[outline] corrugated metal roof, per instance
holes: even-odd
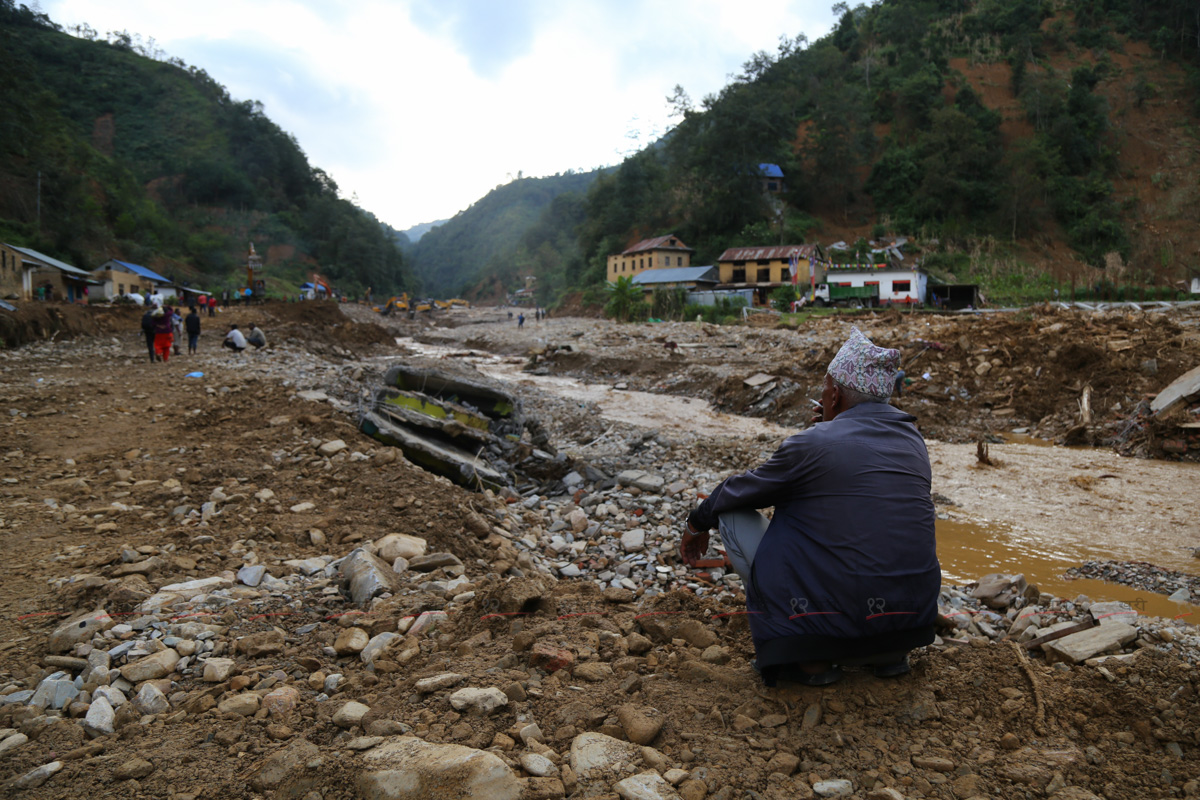
[[[752,247],[730,248],[723,252],[718,259],[719,262],[750,261],[788,260],[795,251],[802,260],[808,260],[810,256],[820,256],[816,244],[804,244],[767,247]]]
[[[712,266],[701,266],[699,267],[683,267],[650,269],[635,275],[632,280],[634,284],[642,285],[677,282],[681,283],[686,282],[717,282],[716,268]]]
[[[148,279],[164,283],[170,283],[170,280],[145,267],[135,264],[114,259],[112,259],[109,263],[119,264],[135,274]]]
[[[68,273],[74,276],[83,278],[90,277],[90,273],[85,270],[70,265],[34,250],[10,245],[6,245],[12,249],[15,250],[48,266],[51,266]]]
[[[626,255],[653,250],[674,250],[690,252],[694,252],[693,248],[689,248],[685,245],[673,234],[663,236],[644,240],[632,246],[621,253],[621,255]],[[677,244],[667,244],[672,240],[676,240]]]
[[[770,163],[763,163],[759,165],[759,170],[762,177],[771,178],[778,178],[782,179],[784,176],[781,169],[778,165]]]

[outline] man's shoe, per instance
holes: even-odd
[[[843,671],[836,665],[822,672],[810,673],[793,666],[787,666],[780,669],[777,679],[807,686],[825,686],[836,682],[843,677]]]
[[[911,668],[907,659],[890,664],[878,665],[873,665],[873,673],[876,678],[889,678],[902,676],[910,672]]]
[[[798,670],[790,670],[782,672],[779,677],[782,680],[807,686],[825,686],[836,682],[844,676],[840,668],[834,667],[823,672],[817,673],[808,673]]]

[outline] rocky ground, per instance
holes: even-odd
[[[1198,636],[1186,621],[1140,617],[1124,605],[1049,595],[1008,574],[943,589],[940,641],[916,656],[912,675],[888,681],[857,672],[829,688],[763,687],[748,664],[752,652],[735,575],[683,568],[674,545],[682,516],[724,473],[754,465],[777,442],[770,436],[727,438],[649,430],[600,419],[594,406],[521,389],[526,409],[544,422],[560,454],[554,474],[520,475],[509,492],[477,494],[430,475],[357,432],[354,422],[390,359],[403,354],[393,335],[528,358],[531,369],[713,399],[727,409],[797,424],[846,321],[823,321],[801,330],[621,325],[555,318],[517,333],[502,315],[453,315],[445,325],[380,319],[363,310],[307,303],[234,310],[206,323],[200,356],[149,364],[132,311],[69,312],[5,330],[32,342],[0,353],[4,417],[0,425],[0,577],[0,775],[6,796],[189,797],[627,797],[1089,798],[1200,797]],[[1197,361],[1195,317],[1046,311],[1020,319],[869,318],[857,321],[875,339],[903,345],[915,381],[905,402],[947,439],[1028,426],[1045,436],[1078,428],[1078,398],[1089,381],[1097,418],[1117,417]],[[218,350],[218,324],[253,321],[266,328],[273,347],[239,357]],[[985,497],[995,474],[959,465],[949,445],[937,445],[956,501]],[[1165,595],[1196,585],[1179,576],[1157,583]],[[1057,364],[1037,391],[1039,361]],[[1144,424],[1147,449],[1162,436]],[[773,380],[745,387],[756,371]],[[1095,423],[1073,435],[1103,435]]]

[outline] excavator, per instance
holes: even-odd
[[[386,316],[396,313],[406,313],[409,309],[409,299],[406,292],[400,295],[391,297],[382,307],[378,306],[373,307],[373,310]]]

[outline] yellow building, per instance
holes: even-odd
[[[771,290],[792,282],[790,265],[794,256],[797,263],[797,284],[806,288],[810,281],[810,258],[819,264],[824,258],[818,245],[812,244],[760,247],[743,247],[726,249],[718,259],[719,280],[722,288],[751,288],[755,290],[756,305],[765,305],[769,300],[768,296]],[[818,265],[816,279],[820,281],[822,276]]]
[[[24,299],[24,268],[22,255],[15,249],[8,245],[0,243],[0,298],[9,299]]]
[[[607,256],[607,281],[614,282],[620,277],[631,277],[649,269],[690,267],[690,259],[693,251],[672,234],[641,241],[619,254]]]

